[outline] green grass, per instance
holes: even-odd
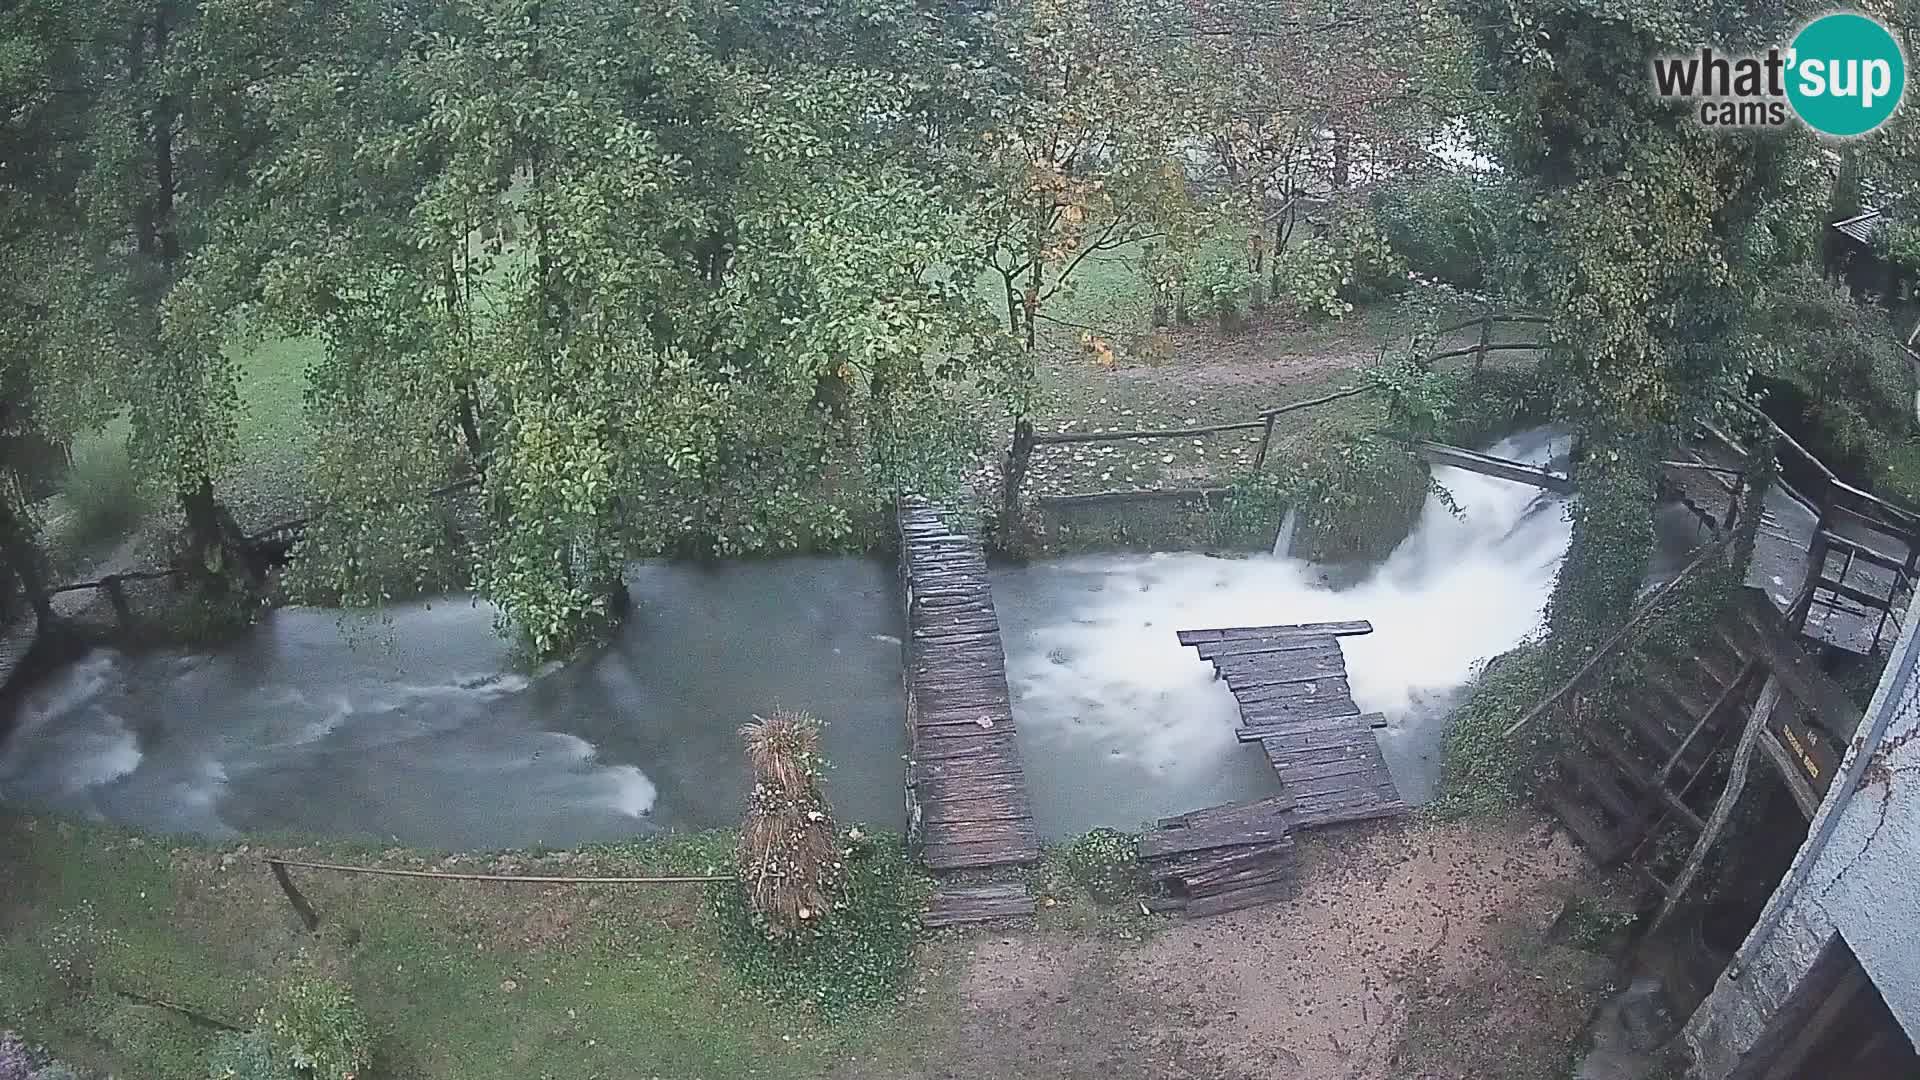
[[[239,407],[236,419],[236,461],[221,479],[221,493],[244,526],[253,527],[302,512],[306,501],[306,460],[314,438],[306,418],[304,395],[308,368],[323,358],[323,345],[316,340],[301,338],[270,338],[250,347],[233,346],[227,351],[236,371]]]
[[[139,522],[144,510],[144,500],[128,453],[126,420],[122,419],[109,424],[103,431],[85,433],[74,440],[71,449],[72,466],[47,510],[51,546],[56,552],[56,562],[64,569],[98,552],[127,534]]]
[[[581,887],[441,883],[296,871],[296,881],[322,917],[319,933],[307,935],[255,853],[149,838],[106,827],[0,815],[0,993],[0,1022],[80,1066],[156,1080],[201,1080],[217,1032],[129,995],[165,1001],[235,1026],[247,1026],[297,959],[349,984],[376,1029],[376,1080],[512,1080],[642,1076],[794,1078],[817,1075],[848,1054],[871,1054],[893,1026],[890,1006],[830,1025],[808,1008],[774,1003],[745,987],[727,961],[704,885]],[[599,847],[571,855],[470,858],[447,868],[490,873],[698,873],[722,858],[725,837]],[[327,844],[290,856],[358,863],[377,858],[365,845]],[[379,854],[417,868],[438,864],[409,852]]]

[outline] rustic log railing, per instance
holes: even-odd
[[[1076,432],[1038,433],[1023,425],[1016,428],[1007,459],[1007,479],[1003,494],[1009,505],[1009,519],[1015,519],[1033,451],[1040,446],[1201,437],[1239,431],[1261,430],[1262,436],[1251,467],[1255,473],[1266,466],[1278,418],[1377,391],[1376,385],[1365,383],[1343,387],[1319,396],[1262,410],[1252,418],[1183,428]],[[1510,312],[1490,312],[1429,332],[1434,339],[1478,327],[1478,343],[1426,356],[1417,362],[1422,371],[1439,362],[1473,355],[1473,372],[1479,372],[1487,355],[1505,351],[1535,351],[1548,347],[1543,341],[1501,343],[1492,341],[1495,326],[1510,324],[1543,325],[1550,321],[1544,316]],[[1034,500],[1040,506],[1057,507],[1137,500],[1210,500],[1231,490],[1224,486],[1108,490],[1074,494],[1040,496]]]
[[[123,631],[132,626],[132,613],[125,586],[129,583],[166,580],[183,582],[188,571],[178,566],[111,573],[96,579],[62,584],[46,591],[49,598],[68,593],[97,590],[105,594]],[[324,509],[312,513],[274,523],[240,537],[243,546],[256,552],[265,547],[287,548],[297,541],[311,523],[321,517]],[[480,482],[479,476],[471,476],[425,491],[423,498],[439,498],[476,488]]]

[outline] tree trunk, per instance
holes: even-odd
[[[6,570],[17,580],[26,599],[44,629],[53,619],[47,580],[47,564],[43,553],[34,539],[31,528],[24,514],[20,512],[10,489],[13,485],[0,476],[0,559],[4,560]]]
[[[1000,526],[1000,542],[1002,546],[1010,545],[1019,528],[1020,497],[1033,447],[1033,428],[1029,419],[1021,417],[1016,419],[1012,439],[1003,472],[1002,508]]]

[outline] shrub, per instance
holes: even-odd
[[[1468,290],[1485,286],[1503,240],[1517,221],[1517,201],[1510,185],[1498,179],[1464,174],[1442,174],[1399,181],[1382,187],[1372,204],[1386,241],[1410,269]]]
[[[1368,436],[1348,436],[1326,443],[1319,453],[1280,466],[1278,483],[1286,504],[1298,509],[1298,528],[1292,553],[1300,558],[1316,561],[1370,560],[1384,557],[1411,532],[1433,485],[1425,465],[1405,450]]]
[[[267,1031],[257,1029],[249,1032],[230,1034],[220,1040],[210,1057],[207,1080],[298,1080],[289,1064],[277,1055]]]
[[[1339,319],[1356,306],[1406,288],[1406,266],[1385,239],[1371,213],[1363,208],[1348,211],[1323,235],[1294,244],[1276,258],[1276,283],[1282,294],[1305,313]]]
[[[103,436],[79,440],[73,449],[73,463],[63,485],[63,494],[70,516],[64,532],[71,543],[84,547],[117,539],[131,530],[144,513],[140,489],[124,441]]]
[[[0,1080],[30,1080],[33,1065],[27,1046],[11,1032],[0,1032]]]
[[[1110,903],[1126,899],[1140,893],[1141,878],[1137,861],[1138,836],[1108,828],[1096,828],[1075,839],[1065,852],[1065,864],[1069,874],[1097,900]]]
[[[820,753],[819,721],[804,712],[775,710],[766,718],[756,717],[741,729],[754,779],[737,854],[737,869],[749,906],[769,936],[784,937],[827,917],[834,904],[830,896],[844,867],[831,813],[818,784],[826,763]]]
[[[1213,250],[1201,261],[1192,274],[1191,283],[1199,308],[1217,317],[1223,329],[1232,329],[1236,324],[1240,311],[1250,298],[1254,277],[1243,251],[1224,245]]]
[[[911,963],[928,882],[914,870],[898,837],[864,835],[857,828],[840,835],[836,853],[841,862],[831,895],[833,917],[812,921],[790,935],[770,936],[763,920],[748,904],[746,889],[738,882],[716,883],[711,896],[724,951],[748,987],[766,997],[815,1009],[826,1019],[838,1018],[892,1000]]]
[[[365,1074],[371,1063],[371,1030],[348,987],[328,979],[300,976],[283,984],[260,1020],[274,1053],[310,1080],[352,1080]]]

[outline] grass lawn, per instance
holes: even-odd
[[[163,1001],[230,1025],[248,1027],[279,977],[302,955],[321,972],[348,982],[377,1032],[376,1078],[483,1080],[814,1076],[842,1057],[888,1055],[876,1042],[891,1022],[878,1013],[829,1027],[802,1009],[769,1005],[745,989],[721,953],[704,885],[582,887],[441,882],[295,871],[297,883],[321,915],[320,931],[307,935],[258,856],[246,847],[220,849],[108,828],[0,814],[0,1022],[83,1067],[151,1080],[202,1080],[216,1031],[148,1001]],[[477,872],[592,875],[697,874],[725,864],[728,838],[708,836],[549,855],[476,856],[447,860],[346,844],[276,850],[290,858]]]
[[[236,460],[220,479],[220,493],[244,527],[254,528],[301,513],[306,507],[306,458],[313,438],[304,410],[308,368],[323,358],[323,345],[310,338],[271,338],[249,348],[229,347],[229,358],[236,369],[238,397]]]

